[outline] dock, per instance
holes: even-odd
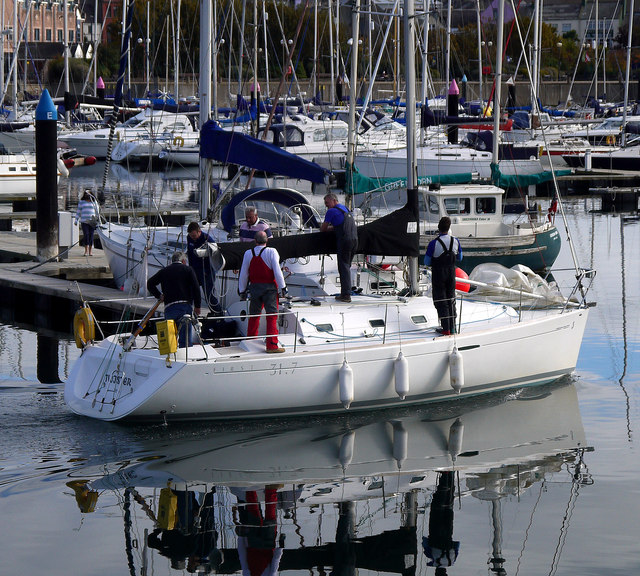
[[[4,315],[12,314],[8,321],[31,323],[40,327],[53,329],[65,333],[72,333],[73,315],[83,302],[88,302],[99,321],[112,321],[142,317],[156,302],[155,297],[129,298],[123,291],[109,287],[113,277],[102,250],[93,248],[93,256],[84,256],[84,247],[78,245],[72,246],[63,258],[41,264],[37,260],[36,232],[0,231],[0,294],[3,304]]]

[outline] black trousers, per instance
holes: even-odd
[[[456,281],[455,270],[455,266],[451,265],[445,266],[432,266],[432,296],[442,327],[445,332],[455,333],[456,315],[455,283]]]
[[[351,274],[351,264],[357,248],[357,242],[342,239],[338,239],[337,244],[337,263],[341,287],[341,296],[350,296],[352,287]]]

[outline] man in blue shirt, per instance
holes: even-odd
[[[341,293],[334,298],[340,302],[351,302],[351,291],[352,287],[351,276],[351,264],[358,245],[357,227],[352,214],[345,206],[339,203],[336,194],[330,193],[323,198],[327,210],[324,221],[319,229],[323,232],[330,230],[335,231],[337,246],[337,261],[341,287]]]
[[[456,268],[455,261],[462,261],[462,250],[458,239],[448,233],[452,222],[448,216],[440,218],[438,226],[439,235],[429,243],[424,259],[424,265],[431,266],[432,274],[432,296],[442,328],[442,335],[455,334],[456,309],[455,296]]]

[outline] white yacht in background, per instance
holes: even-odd
[[[182,132],[194,124],[188,115],[156,110],[149,108],[140,112],[122,124],[115,127],[114,137],[116,141],[124,141],[137,138],[152,137],[168,132]],[[64,142],[84,155],[93,156],[99,159],[106,159],[107,155],[110,130],[109,126],[102,128],[60,135],[59,140]]]

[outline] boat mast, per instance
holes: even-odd
[[[416,218],[415,227],[416,245],[419,241],[419,224],[417,167],[415,158],[416,148],[416,138],[415,55],[415,9],[414,0],[404,0],[405,68],[406,102],[406,132],[407,154],[407,206],[413,213]],[[411,294],[418,294],[418,257],[410,257],[409,262],[409,274]]]
[[[452,1],[448,0],[447,11],[446,43],[445,52],[445,90],[448,90],[450,83],[450,66],[451,34],[452,10]]]
[[[13,39],[12,80],[12,91],[13,113],[13,119],[17,120],[17,83],[18,79],[17,68],[18,42],[18,17],[17,13],[18,9],[18,2],[14,0],[13,23]]]
[[[179,101],[179,75],[180,57],[181,21],[181,0],[178,0],[177,9],[174,43],[175,47],[174,52],[174,90],[176,105]]]
[[[0,13],[0,96],[4,97],[4,92],[5,94],[4,85],[4,74],[5,70],[4,63],[4,44],[6,36],[5,27],[5,0],[2,0],[1,4]],[[4,98],[0,103],[0,104],[4,104]]]
[[[200,64],[199,69],[200,83],[200,129],[210,119],[211,107],[212,67],[212,36],[211,32],[212,24],[212,0],[201,0],[200,7],[201,20],[200,25]],[[211,170],[211,162],[201,157],[199,161],[200,207],[200,219],[207,219],[210,204],[209,193],[209,186]]]
[[[504,23],[504,0],[499,0],[498,7],[497,30],[496,70],[493,110],[494,125],[493,132],[493,141],[492,164],[497,166],[499,161],[499,136],[501,93],[503,62]]]
[[[629,21],[626,54],[626,69],[625,74],[624,95],[623,118],[623,122],[622,139],[621,141],[623,148],[626,144],[626,134],[627,112],[629,93],[630,67],[631,67],[631,51],[633,31],[634,0],[630,0],[629,13]]]
[[[479,97],[482,111],[484,108],[484,98],[483,94],[482,71],[482,28],[480,8],[480,0],[476,0],[476,9],[477,33],[478,55],[478,85]]]
[[[348,133],[347,156],[347,170],[353,170],[355,159],[356,137],[355,129],[356,123],[356,110],[357,88],[358,46],[359,21],[360,17],[360,0],[354,0],[352,12],[352,28],[351,65],[349,97],[349,104],[348,125],[350,128]]]
[[[333,54],[334,49],[333,28],[333,24],[332,20],[333,16],[332,9],[332,0],[328,0],[329,32],[330,54],[330,74],[331,78],[330,87],[330,100],[333,106],[336,104],[335,83],[335,74]]]
[[[540,11],[540,0],[535,0],[534,5],[534,26],[532,36],[533,40],[533,44],[531,48],[531,68],[532,72],[531,85],[531,113],[533,114],[537,110],[536,101],[538,95],[539,69],[539,33]]]
[[[69,57],[68,34],[68,0],[63,0],[63,33],[64,37],[63,42],[64,68],[64,88],[65,94],[68,94],[70,89],[69,76]],[[65,122],[68,126],[70,123],[70,111],[65,106]]]
[[[125,75],[128,60],[129,46],[131,33],[132,19],[134,10],[135,0],[128,0],[126,7],[126,20],[123,20],[123,32],[121,47],[118,76],[113,101],[113,107],[109,121],[109,132],[107,150],[101,190],[104,192],[110,167],[111,155],[113,148],[113,142],[117,120],[122,102],[122,94]]]

